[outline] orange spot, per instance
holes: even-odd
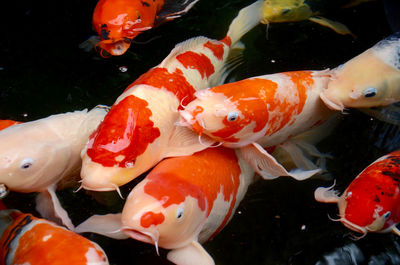
[[[201,210],[205,210],[208,204],[207,215],[208,216],[219,193],[222,192],[224,200],[229,201],[232,196],[231,208],[235,204],[237,191],[240,183],[239,177],[241,172],[235,152],[233,149],[222,147],[210,148],[189,156],[168,158],[159,163],[147,176],[148,181],[144,187],[144,191],[151,196],[162,202],[165,208],[172,204],[179,204],[185,201],[186,197],[190,196],[198,200],[198,205]]]
[[[203,130],[203,127],[199,124],[198,119],[201,119],[196,116],[204,111],[204,108],[200,106],[196,106],[196,107],[192,112],[193,118],[195,121],[195,123],[191,125],[192,129],[197,132],[201,135]]]
[[[187,69],[197,69],[200,74],[202,78],[207,77],[207,78],[212,74],[214,73],[214,67],[209,58],[203,54],[199,54],[191,51],[188,51],[179,55],[175,58]]]
[[[224,48],[223,44],[215,44],[208,41],[208,42],[204,44],[204,48],[205,47],[211,50],[216,58],[220,60],[224,59],[223,58],[224,52]]]
[[[220,41],[224,43],[228,46],[232,46],[231,45],[232,42],[230,37],[228,36],[227,35],[224,39],[220,40]]]
[[[153,115],[151,111],[148,107],[148,103],[144,100],[132,95],[125,98],[116,105],[113,106],[95,132],[90,136],[90,140],[87,151],[88,156],[94,161],[108,167],[114,166],[125,167],[127,162],[134,163],[137,157],[145,152],[147,146],[160,136],[160,131],[149,118]],[[124,158],[116,161],[117,156]]]
[[[142,75],[130,85],[128,87],[125,91],[133,86],[142,84],[149,85],[161,89],[165,89],[175,94],[178,99],[184,106],[194,99],[195,89],[191,85],[186,79],[183,74],[181,70],[177,69],[174,73],[169,73],[167,69],[163,68],[153,68],[149,70],[149,71]],[[182,109],[181,105],[179,108]]]
[[[94,248],[94,244],[87,239],[66,229],[52,224],[44,223],[36,223],[31,229],[27,230],[26,225],[34,223],[41,219],[36,218],[29,214],[14,212],[11,216],[16,220],[6,229],[0,241],[1,248],[7,247],[11,247],[11,241],[15,240],[15,236],[19,235],[21,236],[16,247],[14,258],[10,264],[24,264],[37,265],[42,264],[65,265],[71,264],[78,265],[87,265],[87,259],[86,254],[90,248]],[[0,249],[0,253],[1,261],[5,259],[9,249]],[[97,254],[105,260],[106,258],[103,252],[96,250]]]
[[[22,122],[19,122],[11,120],[0,120],[0,130],[2,130],[15,124],[19,124]]]
[[[145,213],[144,213],[141,218],[141,226],[147,228],[151,226],[152,225],[157,225],[162,223],[165,219],[164,215],[161,213],[155,213],[150,211]]]

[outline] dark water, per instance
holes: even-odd
[[[11,119],[28,121],[57,113],[93,107],[98,104],[112,104],[125,87],[150,68],[158,64],[178,42],[200,35],[219,39],[224,37],[228,26],[238,10],[254,1],[222,1],[202,0],[184,17],[142,34],[128,52],[123,56],[104,59],[95,52],[85,52],[77,46],[94,33],[91,27],[91,17],[96,0],[46,1],[14,1],[9,8],[2,7],[4,14],[1,18],[0,65],[0,119]],[[313,198],[313,190],[320,185],[329,186],[333,181],[320,178],[299,182],[284,177],[273,181],[260,181],[251,186],[248,193],[231,222],[214,240],[204,246],[219,264],[400,264],[400,241],[393,234],[371,234],[358,241],[351,240],[351,232],[339,223],[330,221],[328,215],[335,217],[337,213],[337,206],[317,203]],[[260,25],[244,37],[243,41],[246,45],[243,64],[230,75],[230,81],[257,75],[293,70],[333,68],[360,53],[391,33],[382,1],[374,1],[349,9],[332,10],[326,17],[346,24],[357,37],[343,36],[311,22],[302,22],[270,25],[269,29],[264,25]],[[342,191],[363,168],[380,156],[399,147],[399,127],[386,124],[355,110],[346,115],[333,133],[319,144],[319,149],[335,156],[326,164],[330,173],[337,181],[337,189]],[[106,251],[112,264],[169,264],[165,259],[166,251],[161,251],[161,257],[157,256],[153,246],[131,240],[118,241],[87,233],[89,238],[97,241]],[[76,225],[95,212],[101,214],[120,211],[123,203],[113,192],[97,200],[82,191],[75,194],[70,190],[59,192],[62,201]],[[10,194],[5,200],[10,207],[17,207],[25,211],[31,211],[33,195]],[[122,188],[127,195],[134,183]],[[129,71],[121,72],[119,67],[126,67]]]

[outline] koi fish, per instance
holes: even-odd
[[[256,172],[265,178],[274,178],[280,176],[290,176],[299,180],[305,179],[318,172],[318,170],[299,170],[288,173],[268,152],[263,149],[281,144],[302,133],[321,124],[334,113],[326,107],[318,96],[327,86],[330,76],[328,71],[295,71],[261,76],[230,83],[200,91],[195,93],[196,99],[189,103],[184,110],[180,110],[181,119],[179,125],[189,127],[195,131],[201,136],[205,135],[227,147],[241,149],[244,159],[252,165]]]
[[[177,45],[165,59],[158,65],[142,75],[128,87],[117,99],[106,116],[104,120],[90,137],[86,149],[82,151],[82,187],[89,190],[102,191],[118,190],[119,186],[127,183],[152,167],[165,157],[188,155],[208,147],[197,140],[197,135],[190,130],[173,124],[179,120],[178,109],[192,100],[194,92],[216,84],[223,80],[233,65],[228,62],[228,55],[235,47],[244,48],[237,44],[242,36],[259,23],[261,0],[241,10],[230,26],[226,37],[219,41],[203,37],[193,38]]]
[[[37,218],[30,214],[26,214],[16,210],[0,210],[0,265],[28,264],[33,265],[49,264],[68,265],[72,264],[77,265],[109,265],[107,256],[99,245],[75,233],[44,219]]]
[[[19,124],[20,122],[15,121],[11,120],[0,120],[0,130],[2,130],[15,124]]]
[[[340,66],[332,70],[332,77],[326,90],[321,93],[321,98],[329,108],[336,110],[343,110],[346,108],[364,108],[384,106],[400,101],[400,57],[399,53],[400,49],[400,32],[397,32],[379,42],[369,49]]]
[[[51,200],[57,214],[61,217],[66,214],[61,207],[55,194],[55,190],[57,185],[61,180],[70,178],[75,175],[79,176],[79,172],[81,165],[80,152],[84,147],[90,134],[94,131],[96,127],[105,116],[106,110],[102,108],[96,108],[88,112],[86,110],[54,115],[41,119],[20,124],[16,124],[0,131],[0,183],[12,191],[27,193],[34,192],[40,192],[47,195],[43,197],[37,197],[42,199],[40,204],[44,207],[46,197]],[[69,228],[73,227],[71,222],[66,220],[66,224]],[[43,208],[40,212],[44,215]]]
[[[205,149],[190,156],[168,158],[160,162],[130,193],[125,204],[121,215],[109,215],[92,217],[77,227],[77,231],[100,233],[107,236],[115,237],[115,231],[122,228],[122,233],[134,239],[155,245],[157,252],[159,247],[171,250],[166,257],[176,264],[188,264],[188,260],[193,262],[189,264],[215,264],[213,259],[200,244],[215,236],[230,220],[234,214],[237,207],[244,196],[248,187],[254,180],[254,170],[237,154],[241,151],[223,147]],[[115,238],[121,239],[119,235]],[[109,233],[105,233],[108,229]]]
[[[360,173],[350,184],[343,194],[339,197],[337,192],[331,187],[325,188],[323,187],[317,188],[314,194],[317,201],[328,203],[338,203],[340,220],[347,228],[360,233],[364,236],[369,232],[393,232],[400,236],[400,231],[395,225],[400,222],[400,212],[398,208],[400,204],[400,151],[395,151],[380,158],[371,164]]]
[[[94,10],[92,23],[100,38],[100,42],[96,45],[99,45],[102,51],[104,50],[110,54],[115,56],[124,54],[129,47],[133,39],[142,32],[152,28],[157,24],[179,17],[190,9],[199,0],[188,0],[184,1],[168,0],[99,0]]]
[[[343,24],[320,16],[320,14],[333,9],[331,8],[338,8],[340,4],[345,4],[344,8],[360,4],[361,2],[372,1],[370,0],[365,0],[357,1],[352,0],[346,1],[327,1],[321,0],[317,1],[303,0],[265,0],[263,7],[263,18],[260,22],[264,24],[301,21],[308,20],[334,30],[336,33],[344,35],[348,34],[355,37],[351,31]]]

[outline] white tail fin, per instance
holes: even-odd
[[[264,0],[259,0],[254,3],[240,10],[240,11],[236,18],[232,22],[230,26],[227,34],[230,38],[233,46],[237,42],[248,32],[253,28],[259,24],[262,17],[262,12],[261,12]]]

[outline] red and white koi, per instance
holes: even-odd
[[[258,173],[265,178],[272,178],[285,175],[294,177],[299,180],[307,178],[318,172],[318,170],[300,171],[289,173],[263,148],[271,147],[286,142],[291,138],[319,125],[328,119],[333,113],[320,100],[319,95],[327,86],[330,76],[328,71],[295,71],[261,76],[247,79],[195,92],[196,99],[189,103],[184,110],[180,110],[181,119],[180,125],[190,127],[200,135],[205,135],[221,143],[225,146],[233,148],[241,148],[244,159],[249,162]]]
[[[344,110],[344,108],[364,108],[384,106],[400,101],[400,32],[397,32],[379,42],[369,49],[340,66],[332,70],[332,76],[327,88],[321,94],[321,98],[329,108],[336,110]]]
[[[314,195],[317,201],[328,203],[338,203],[340,220],[348,228],[357,232],[362,233],[364,237],[368,232],[393,232],[400,237],[400,231],[396,226],[400,221],[400,151],[394,151],[378,159],[362,171],[350,184],[339,198],[338,192],[332,189],[334,187],[322,188],[324,187],[317,188]]]
[[[254,180],[254,171],[240,156],[238,150],[222,147],[205,149],[190,156],[168,158],[162,161],[148,174],[144,180],[134,187],[127,199],[121,215],[94,216],[76,228],[78,232],[93,232],[120,239],[124,238],[114,232],[119,230],[134,239],[155,245],[158,253],[158,247],[170,249],[167,258],[176,264],[214,264],[213,259],[200,244],[215,236],[230,220],[234,214],[237,207],[244,196],[248,187]]]
[[[2,130],[15,124],[17,124],[21,123],[21,122],[10,120],[0,120],[0,130]]]
[[[214,85],[223,80],[229,65],[227,61],[229,53],[242,36],[259,23],[262,1],[260,0],[255,3],[241,10],[230,26],[226,37],[220,41],[202,37],[193,38],[177,45],[162,63],[151,69],[136,80],[119,96],[104,120],[90,137],[86,148],[82,153],[83,164],[81,174],[83,188],[90,190],[102,191],[115,190],[148,170],[165,157],[174,156],[189,155],[206,147],[197,141],[197,135],[185,128],[174,125],[179,119],[178,109],[192,100],[195,91]]]
[[[73,232],[46,220],[37,218],[30,214],[26,214],[16,210],[0,210],[0,265],[12,265],[19,264],[40,265],[44,264],[63,265],[109,265],[108,260],[106,255],[99,245]]]
[[[95,8],[93,15],[93,25],[95,29],[100,37],[98,44],[103,52],[103,49],[112,55],[123,55],[129,47],[133,39],[142,32],[153,28],[156,24],[176,18],[187,12],[198,0],[188,0],[184,1],[170,0],[99,0]]]
[[[56,186],[60,181],[79,175],[81,165],[80,152],[84,147],[90,134],[94,131],[97,126],[106,114],[106,110],[102,108],[95,108],[89,112],[86,110],[54,115],[41,119],[20,124],[13,125],[0,131],[0,183],[12,191],[27,193],[34,192],[45,193],[51,197],[46,196],[42,198],[51,198],[53,206],[57,210],[60,206],[55,193]],[[63,216],[66,214],[61,208],[59,214]],[[66,224],[69,228],[73,227],[68,220]],[[40,202],[45,203],[46,199]]]

